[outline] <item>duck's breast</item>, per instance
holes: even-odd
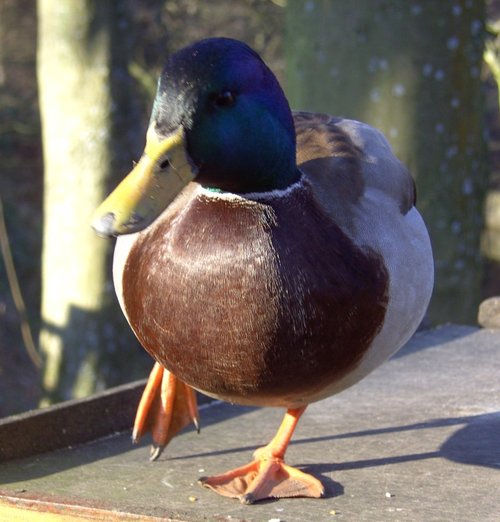
[[[214,194],[201,190],[189,200],[182,211],[165,216],[134,240],[122,272],[122,301],[130,324],[144,347],[158,360],[185,382],[209,394],[238,403],[290,406],[314,401],[333,383],[344,379],[360,362],[383,326],[388,296],[388,275],[383,260],[374,250],[357,246],[320,208],[307,183],[298,183],[296,187],[263,201]]]

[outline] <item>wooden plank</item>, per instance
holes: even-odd
[[[168,518],[135,514],[119,511],[112,511],[105,509],[94,507],[88,507],[80,505],[72,505],[67,503],[44,500],[37,498],[21,498],[14,496],[0,496],[0,521],[5,522],[47,522],[49,519],[51,522],[94,521],[117,522],[125,521],[160,522],[184,522],[179,520]]]
[[[54,406],[9,417],[0,420],[0,462],[30,456],[68,446],[87,442],[110,434],[132,428],[135,412],[146,381],[141,380],[105,391],[86,399],[68,401]]]

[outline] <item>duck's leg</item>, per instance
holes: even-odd
[[[154,460],[158,458],[167,444],[180,430],[192,421],[199,432],[198,413],[195,391],[189,386],[180,380],[158,363],[155,363],[140,401],[136,415],[132,438],[136,443],[144,433],[151,431],[154,444],[151,451],[150,459]]]
[[[205,486],[224,496],[238,498],[243,504],[250,504],[262,499],[273,498],[295,497],[299,496],[319,498],[324,495],[324,489],[320,481],[314,477],[284,463],[284,455],[299,419],[306,408],[288,409],[281,425],[272,441],[266,446],[257,450],[254,454],[254,460],[248,464],[220,475],[201,478],[200,483]]]

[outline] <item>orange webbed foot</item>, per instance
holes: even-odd
[[[223,496],[237,498],[244,504],[251,504],[257,501],[270,498],[306,497],[319,498],[324,495],[324,488],[320,481],[314,477],[284,463],[284,454],[296,425],[305,408],[288,410],[281,426],[273,440],[266,446],[257,450],[254,454],[254,460],[248,464],[219,475],[200,478],[199,482],[204,486],[209,488]]]
[[[160,455],[167,444],[179,431],[192,422],[199,432],[199,421],[195,391],[189,386],[180,380],[158,363],[155,363],[140,401],[136,415],[132,437],[134,442],[138,442],[141,436],[150,430],[154,442],[149,460],[156,460]]]
[[[204,486],[209,488],[223,496],[237,498],[244,504],[252,504],[257,501],[269,498],[305,497],[320,498],[324,493],[324,488],[320,481],[311,475],[305,473],[296,468],[286,465],[281,458],[267,457],[269,458],[259,458],[241,467],[216,476],[200,478],[199,482]]]

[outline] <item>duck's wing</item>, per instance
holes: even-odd
[[[392,202],[405,215],[414,205],[416,200],[416,193],[414,181],[406,168],[394,155],[388,142],[382,133],[369,125],[353,120],[337,118],[324,114],[301,112],[295,112],[294,117],[297,139],[297,162],[300,169],[306,174],[317,191],[318,196],[325,206],[346,208],[357,203],[368,192],[379,192],[381,199]]]

